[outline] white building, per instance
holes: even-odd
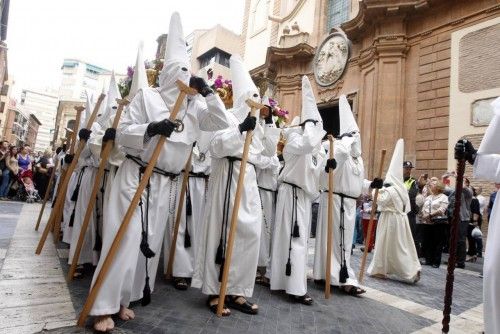
[[[61,69],[62,73],[62,79],[59,91],[59,97],[61,100],[78,101],[85,101],[85,92],[88,91],[92,93],[96,96],[101,93],[103,87],[108,87],[111,75],[111,71],[89,63],[76,59],[64,59]],[[126,76],[124,75],[114,73],[118,81]]]
[[[57,109],[59,101],[58,97],[55,92],[41,92],[25,89],[22,91],[20,104],[18,106],[21,111],[26,115],[34,114],[38,119],[42,125],[39,128],[34,149],[37,151],[42,151],[50,147],[53,136]]]

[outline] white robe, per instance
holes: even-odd
[[[145,258],[140,251],[139,247],[141,240],[141,224],[140,209],[136,208],[127,230],[96,299],[90,315],[107,315],[117,313],[121,305],[128,306],[134,292],[133,285],[142,281],[142,287],[144,287],[145,270],[141,270],[136,277],[136,268],[145,264]],[[195,112],[188,112],[185,106],[179,111],[178,118],[184,120],[185,128],[181,133],[174,132],[163,147],[155,167],[177,175],[183,169],[200,129],[210,131],[221,129],[229,125],[223,104],[218,96],[212,95],[206,98],[208,109],[197,108]],[[159,139],[158,135],[145,142],[144,135],[150,122],[163,120],[169,116],[169,108],[156,89],[140,89],[125,111],[118,129],[117,140],[127,153],[140,158],[144,162],[149,161]],[[122,164],[118,170],[111,189],[108,208],[104,211],[103,244],[101,255],[92,283],[94,283],[131,201],[139,184],[139,166],[128,158]],[[167,222],[168,202],[164,196],[177,196],[170,191],[173,186],[171,178],[154,172],[150,179],[150,184],[148,240],[151,248],[156,256],[148,260],[148,265],[151,289],[153,289],[155,276],[161,248],[161,243]],[[146,204],[146,191],[143,192],[142,201]],[[135,295],[133,299],[142,297]],[[174,89],[172,94],[177,94]]]
[[[262,169],[256,168],[257,178],[257,182],[259,189],[259,193],[262,205],[262,221],[261,236],[258,263],[258,266],[267,268],[266,273],[266,277],[270,277],[270,270],[271,247],[272,233],[274,229],[275,214],[276,208],[277,186],[277,182],[280,165],[274,165],[270,168]],[[270,157],[276,157],[276,152],[277,144],[279,140],[281,130],[276,128],[275,123],[263,125],[262,141],[264,148],[263,155]]]
[[[500,308],[500,241],[500,205],[500,191],[498,191],[495,202],[492,209],[488,227],[488,241],[486,245],[485,256],[483,268],[484,282],[483,295],[484,305],[483,309],[485,324],[485,333],[500,333],[500,318],[499,316]],[[500,183],[500,154],[478,154],[475,161],[474,168],[474,177],[491,181],[496,183]]]
[[[272,245],[270,290],[285,290],[289,294],[299,296],[305,295],[307,291],[307,267],[308,245],[311,217],[311,210],[312,200],[317,196],[319,189],[319,180],[320,172],[323,168],[325,156],[324,151],[321,146],[321,138],[325,134],[310,123],[306,123],[304,134],[294,133],[288,136],[283,152],[283,156],[285,163],[284,167],[280,174],[279,180],[278,197],[276,207],[276,217]],[[299,237],[293,237],[292,233],[296,220],[299,230]],[[294,187],[296,191],[296,218],[293,208],[293,193]],[[291,276],[286,276],[286,266],[289,258],[291,265]],[[295,184],[295,187],[287,183]]]
[[[241,134],[236,126],[215,133],[211,142],[210,149],[212,160],[212,170],[209,182],[205,215],[199,239],[200,243],[196,259],[195,273],[191,285],[196,288],[201,288],[203,293],[209,295],[218,295],[220,291],[219,275],[221,266],[215,263],[215,257],[221,238],[223,215],[223,208],[229,174],[230,162],[225,157],[241,158],[246,133]],[[230,267],[226,294],[248,297],[252,296],[255,282],[261,229],[261,205],[257,186],[255,168],[266,168],[274,164],[278,164],[278,160],[260,155],[263,148],[257,135],[252,140],[245,174],[244,183],[238,215],[236,234]],[[240,162],[234,160],[230,185],[231,194],[227,219],[226,239],[229,233],[232,211],[239,174]],[[259,124],[255,132],[259,132]],[[227,245],[227,239],[223,244]]]
[[[71,215],[74,208],[75,204],[71,199],[72,195],[77,184],[78,176],[81,170],[75,170],[70,177],[64,202],[63,213],[62,229],[63,233],[63,237],[62,241],[70,245],[72,237],[72,231],[73,227],[69,225]]]
[[[350,264],[351,249],[354,231],[356,211],[356,199],[344,198],[344,253],[348,274],[347,282],[343,283],[339,283],[339,273],[342,265],[341,258],[342,247],[341,249],[340,216],[341,198],[338,194],[333,194],[333,237],[331,263],[331,284],[337,286],[350,285],[355,286],[359,286],[355,273]],[[351,155],[351,148],[352,138],[345,137],[341,140],[335,140],[334,157],[337,162],[337,166],[334,172],[334,193],[340,193],[356,198],[368,189],[369,183],[364,181],[364,169],[362,157],[360,156],[355,159]],[[313,277],[317,280],[325,279],[326,267],[326,250],[327,242],[325,237],[327,233],[328,205],[328,191],[321,192],[316,235]],[[322,176],[322,186],[323,190],[328,189],[327,173]]]
[[[421,268],[408,220],[407,213],[411,208],[403,208],[404,202],[394,186],[379,189],[377,207],[381,213],[378,220],[376,238],[373,258],[368,268],[368,274],[373,276],[379,274],[394,279],[409,283],[414,283],[417,278]],[[405,188],[399,191],[407,191]]]

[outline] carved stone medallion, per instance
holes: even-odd
[[[316,82],[321,86],[329,86],[335,83],[342,75],[345,69],[349,56],[349,42],[345,35],[338,32],[334,32],[325,39],[318,49],[314,59],[314,73]]]

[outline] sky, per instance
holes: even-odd
[[[15,79],[14,97],[18,97],[23,88],[40,89],[50,88],[58,89],[61,77],[60,70],[64,58],[77,58],[108,69],[113,69],[119,73],[126,73],[127,66],[134,64],[139,41],[144,41],[144,55],[147,60],[154,59],[156,48],[156,38],[160,35],[168,32],[169,19],[172,12],[177,11],[181,14],[185,36],[196,29],[211,28],[218,23],[237,33],[241,33],[244,7],[244,0],[87,0],[15,0],[10,2],[10,8],[7,40],[8,50],[8,65],[9,77]]]

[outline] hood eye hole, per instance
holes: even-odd
[[[181,70],[186,72],[187,70],[187,68],[186,67],[182,67]]]
[[[258,94],[253,94],[253,97],[258,97]]]

